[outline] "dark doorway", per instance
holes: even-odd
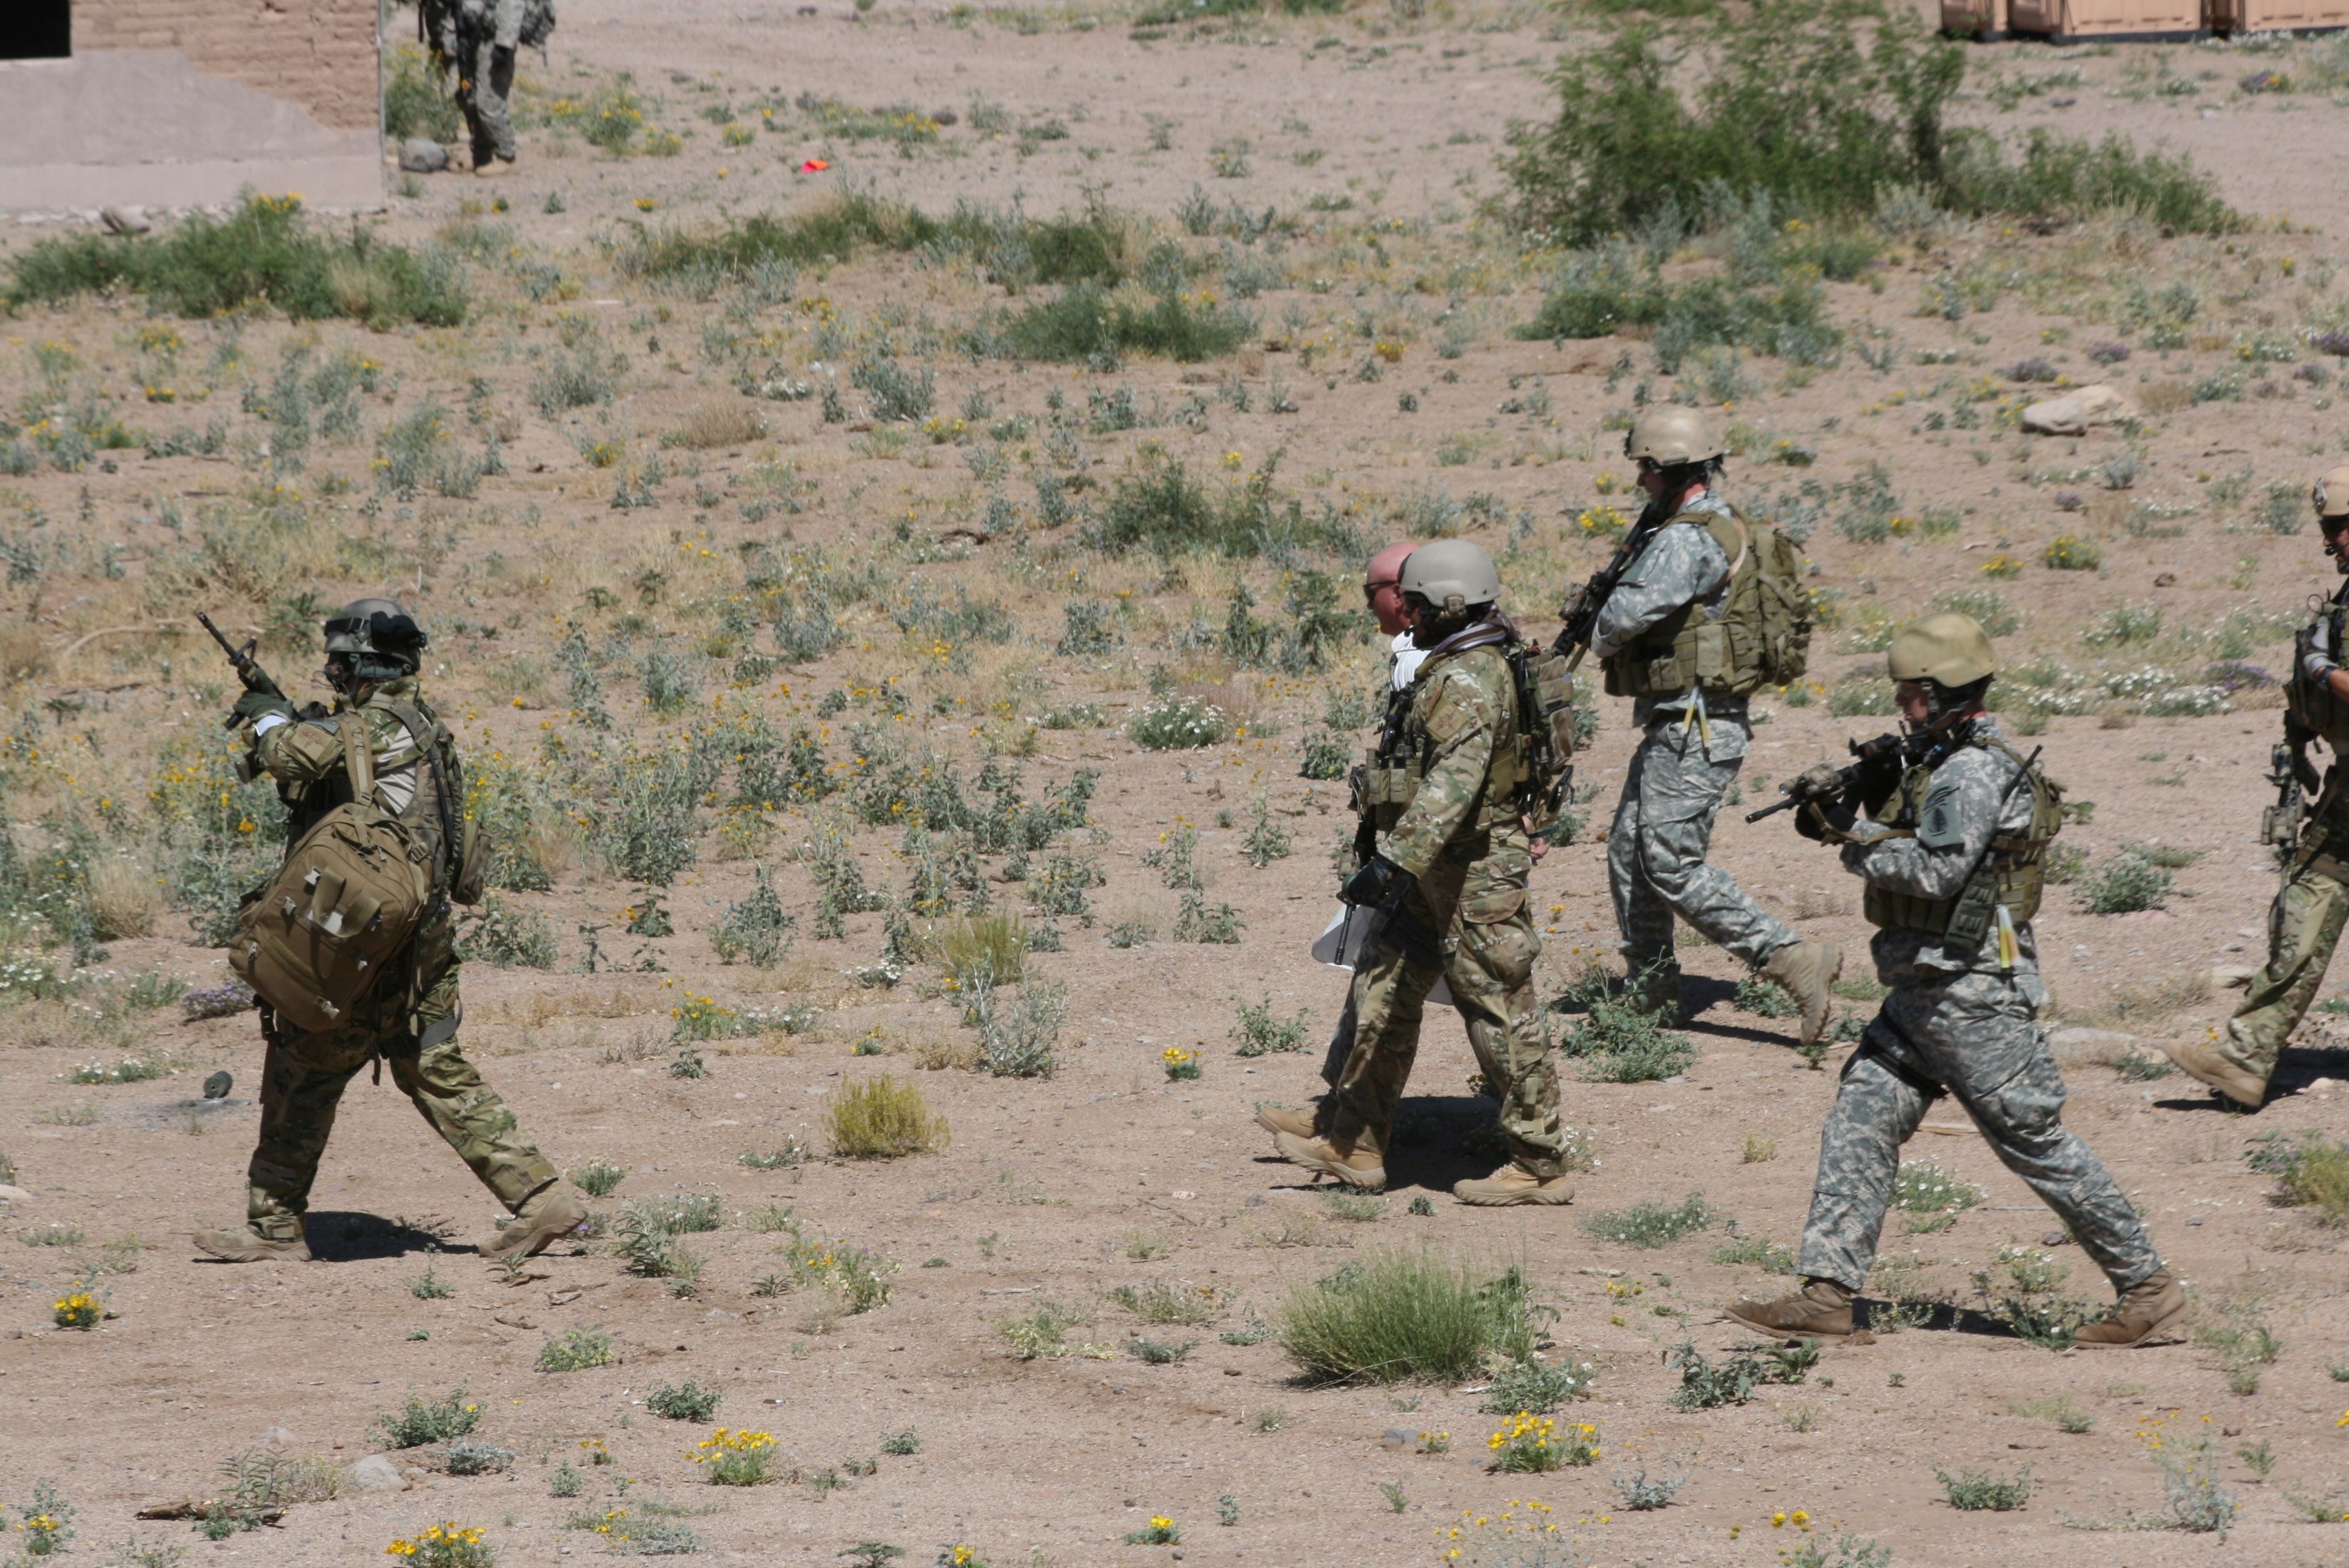
[[[63,58],[70,56],[70,0],[7,0],[0,5],[0,59]]]

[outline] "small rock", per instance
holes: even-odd
[[[399,158],[399,166],[403,170],[419,173],[434,173],[445,170],[450,163],[446,149],[438,142],[427,138],[409,138],[402,144]]]
[[[2175,586],[2178,579],[2174,573],[2165,572],[2157,575],[2153,582],[2153,586],[2158,589]]]
[[[203,1099],[215,1100],[225,1099],[233,1088],[233,1075],[223,1068],[209,1075],[203,1082],[202,1092]]]
[[[2188,1218],[2187,1224],[2191,1227],[2200,1227],[2204,1222],[2204,1216],[2198,1215]]]
[[[29,1201],[33,1196],[30,1191],[19,1186],[8,1184],[0,1184],[0,1202],[14,1202]]]
[[[355,1463],[347,1473],[348,1484],[357,1491],[367,1491],[395,1492],[409,1490],[409,1483],[393,1462],[384,1455],[375,1454],[365,1457]]]
[[[2127,397],[2109,386],[2099,384],[2077,388],[2062,397],[2025,407],[2020,417],[2021,427],[2026,433],[2063,436],[2085,436],[2090,427],[2137,415],[2138,411]]]
[[[1391,1428],[1386,1429],[1381,1439],[1381,1446],[1392,1449],[1399,1449],[1410,1446],[1412,1439],[1409,1434],[1399,1429]]]
[[[150,232],[152,226],[140,208],[109,205],[99,211],[98,221],[109,232],[120,235],[142,234]]]
[[[2073,1239],[2067,1231],[2055,1230],[2045,1233],[2040,1241],[2043,1247],[2053,1248],[2071,1244]]]

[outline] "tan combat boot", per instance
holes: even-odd
[[[2166,1266],[2121,1294],[2111,1314],[2075,1333],[2073,1344],[2086,1347],[2131,1347],[2143,1344],[2179,1318],[2188,1308],[2186,1291]]]
[[[1305,1139],[1288,1131],[1275,1132],[1276,1146],[1282,1157],[1319,1175],[1330,1175],[1345,1185],[1373,1192],[1383,1191],[1387,1179],[1381,1156],[1332,1135]]]
[[[1853,1292],[1834,1280],[1806,1279],[1801,1291],[1767,1303],[1741,1298],[1724,1309],[1731,1319],[1744,1327],[1773,1337],[1796,1337],[1843,1338],[1854,1333]]]
[[[291,1215],[276,1215],[232,1229],[204,1230],[192,1233],[193,1244],[209,1255],[233,1264],[263,1261],[311,1262],[301,1219]]]
[[[493,179],[509,175],[515,171],[516,164],[514,160],[493,157],[490,160],[477,164],[472,172],[477,179]]]
[[[1255,1111],[1255,1122],[1262,1129],[1276,1135],[1284,1133],[1309,1141],[1324,1136],[1329,1130],[1333,1113],[1331,1100],[1326,1099],[1316,1101],[1310,1113],[1271,1105],[1259,1105]]]
[[[1682,972],[1677,964],[1651,965],[1626,977],[1624,994],[1625,999],[1640,1010],[1656,1016],[1667,1026],[1681,1022],[1682,1003],[1681,995]]]
[[[532,1256],[575,1229],[586,1217],[585,1205],[556,1181],[533,1194],[493,1240],[480,1247],[481,1255],[488,1259]]]
[[[1473,1206],[1561,1205],[1571,1202],[1575,1190],[1565,1174],[1544,1179],[1514,1161],[1486,1178],[1464,1180],[1455,1184],[1453,1194],[1459,1202]]]
[[[1833,999],[1831,986],[1840,971],[1842,957],[1839,946],[1830,941],[1803,939],[1774,951],[1759,973],[1786,990],[1801,1009],[1800,1044],[1806,1047],[1815,1043],[1824,1029]]]
[[[2269,1080],[2240,1067],[2221,1054],[2217,1040],[2206,1037],[2199,1040],[2168,1040],[2158,1042],[2171,1062],[2191,1077],[2248,1109],[2258,1109],[2265,1102]]]

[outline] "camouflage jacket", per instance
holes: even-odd
[[[1913,830],[1862,820],[1841,851],[1844,866],[1877,888],[1922,900],[1955,898],[1983,857],[1993,832],[2022,833],[2030,828],[2035,804],[2031,787],[2014,786],[2019,764],[2003,750],[1987,744],[1957,745],[1931,771],[1920,821]],[[1919,930],[1878,930],[1870,949],[1885,985],[1936,984],[1968,973],[2004,979],[1994,930],[1972,954],[1952,954],[1940,938]],[[2028,921],[2014,926],[2017,954],[2013,978],[2035,1006],[2044,1006],[2046,996],[2036,969],[2034,938]],[[1985,715],[1972,721],[1971,738],[1983,742],[2001,738],[1994,718]]]
[[[453,738],[422,696],[419,683],[411,677],[378,685],[357,710],[367,724],[379,802],[388,810],[404,818],[440,852],[443,834],[435,773],[395,707],[407,707],[443,740],[443,776],[455,787]],[[352,797],[346,769],[339,704],[336,714],[316,721],[266,715],[253,726],[251,753],[254,769],[275,779],[293,815],[288,826],[289,846],[325,812]],[[451,820],[462,812],[462,801],[451,802]]]
[[[1389,830],[1381,835],[1380,851],[1395,864],[1423,878],[1454,842],[1517,819],[1514,798],[1518,763],[1518,726],[1515,681],[1500,646],[1487,644],[1454,653],[1433,653],[1418,671],[1395,755],[1417,764],[1421,778],[1410,802]]]
[[[1717,619],[1725,606],[1732,564],[1713,535],[1704,527],[1674,524],[1661,527],[1630,564],[1599,614],[1590,643],[1591,655],[1603,660],[1618,653],[1642,633],[1686,604],[1702,604],[1709,617]],[[1718,761],[1744,755],[1747,735],[1746,699],[1717,693],[1707,699],[1707,729],[1717,719],[1726,727],[1704,749]],[[1635,700],[1634,723],[1643,729],[1657,719],[1683,720],[1682,704],[1643,697]],[[1708,490],[1682,507],[1679,516],[1700,511],[1729,516],[1729,506],[1715,491]]]

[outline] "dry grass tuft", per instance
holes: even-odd
[[[698,407],[663,444],[698,449],[709,449],[744,447],[763,438],[769,430],[765,419],[753,408],[738,400],[711,400]]]
[[[930,1111],[919,1088],[884,1074],[861,1084],[846,1087],[834,1098],[827,1112],[827,1122],[835,1154],[847,1159],[891,1159],[946,1149],[951,1138],[946,1119]]]
[[[96,861],[88,875],[88,896],[97,940],[109,941],[151,935],[161,910],[162,900],[153,874],[140,862],[126,858],[110,856]]]

